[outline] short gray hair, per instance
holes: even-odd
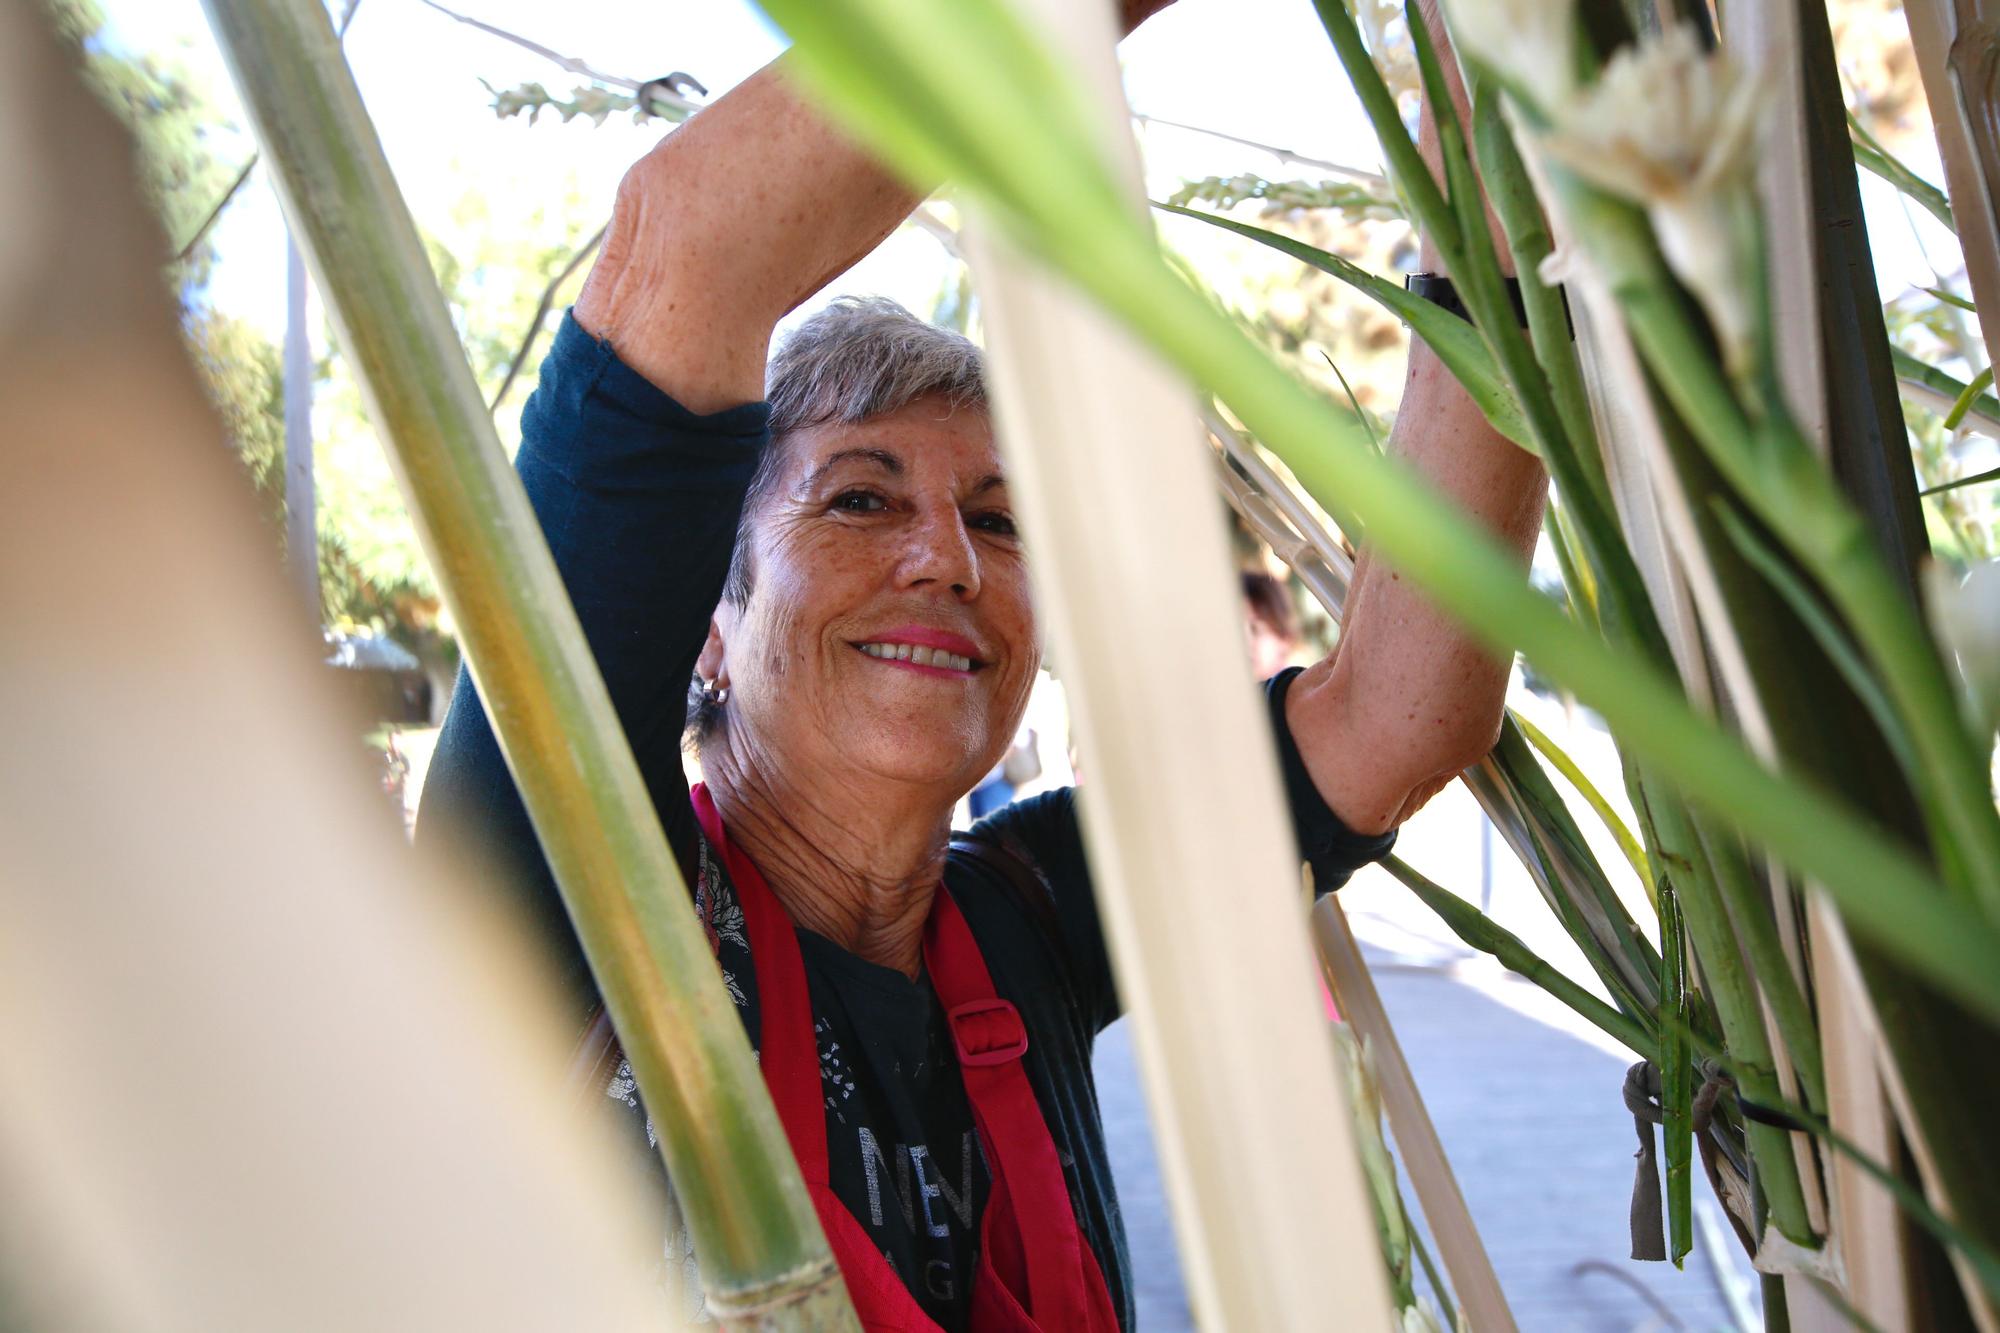
[[[951,411],[987,409],[983,353],[961,333],[929,323],[886,297],[840,297],[791,331],[768,361],[766,379],[770,438],[748,489],[723,593],[724,602],[740,607],[750,595],[753,516],[783,470],[787,438],[795,432],[828,423],[855,424],[898,411],[922,398],[939,397]],[[697,745],[721,721],[721,708],[703,698],[695,681],[690,698],[689,728]]]
[[[982,353],[962,334],[922,320],[892,300],[879,297],[841,297],[797,327],[785,339],[767,366],[766,397],[771,406],[770,429],[775,444],[794,431],[831,422],[853,424],[896,411],[927,395],[944,398],[953,409],[986,405]]]
[[[748,489],[723,596],[731,605],[743,605],[751,590],[750,519],[782,473],[787,438],[797,431],[829,423],[855,424],[897,411],[924,397],[939,396],[954,410],[986,407],[982,352],[965,335],[925,322],[892,300],[880,297],[841,297],[791,331],[768,362],[766,378],[770,439]]]

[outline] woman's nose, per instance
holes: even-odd
[[[904,554],[901,575],[906,586],[917,587],[932,584],[948,586],[957,597],[968,600],[977,595],[980,587],[979,555],[956,505],[921,514],[913,528]]]

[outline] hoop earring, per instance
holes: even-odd
[[[719,686],[719,678],[704,680],[702,684],[702,697],[704,702],[716,706],[720,706],[726,703],[730,692],[728,686]]]

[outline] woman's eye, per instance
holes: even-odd
[[[998,512],[987,512],[972,516],[971,525],[979,530],[1010,537],[1018,535],[1015,523],[1009,514]]]
[[[880,495],[865,491],[851,491],[840,494],[833,502],[833,508],[851,513],[866,513],[879,512],[886,507],[886,502]]]

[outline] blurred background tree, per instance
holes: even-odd
[[[284,389],[280,346],[251,323],[216,309],[207,298],[216,250],[205,225],[226,201],[255,150],[248,132],[230,120],[203,79],[171,54],[127,52],[112,44],[98,0],[47,0],[65,37],[80,46],[92,88],[134,133],[139,146],[142,191],[157,213],[162,235],[162,274],[180,302],[184,340],[250,481],[266,502],[274,562],[282,561],[284,536]],[[324,328],[315,327],[316,346],[328,350],[316,361],[313,423],[323,624],[332,630],[384,634],[416,655],[433,681],[437,708],[447,696],[458,653],[437,589],[351,375]],[[504,381],[544,292],[588,238],[587,209],[575,182],[476,179],[468,171],[449,217],[426,237],[429,253],[477,379],[490,400]],[[509,450],[518,445],[518,410],[534,387],[540,355],[555,327],[552,319],[542,326],[495,418]],[[555,296],[554,310],[569,304],[584,275],[581,267]],[[260,172],[252,168],[245,188],[266,188]]]

